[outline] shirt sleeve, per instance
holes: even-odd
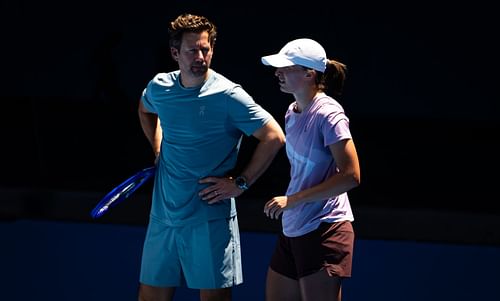
[[[353,139],[349,127],[349,120],[346,115],[342,112],[332,112],[326,116],[325,121],[322,127],[322,131],[324,139],[324,145],[327,146],[331,145],[345,139]]]
[[[152,103],[151,97],[151,93],[150,92],[153,88],[153,81],[150,81],[147,86],[143,91],[142,93],[141,100],[144,106],[149,112],[156,113],[156,111]]]
[[[260,128],[273,118],[270,113],[269,113],[253,100],[253,98],[240,86],[235,86],[229,93],[228,109],[229,115],[235,127],[239,129],[248,136],[252,135],[256,130]]]

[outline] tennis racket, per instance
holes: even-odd
[[[155,166],[151,166],[153,167],[146,168],[138,172],[117,186],[106,195],[100,201],[91,212],[91,216],[94,218],[100,217],[108,211],[111,207],[115,206],[121,202],[126,199],[132,194],[150,178],[155,174]]]

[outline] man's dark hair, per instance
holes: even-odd
[[[173,21],[170,24],[168,32],[170,37],[169,42],[170,47],[173,47],[180,50],[180,47],[183,35],[185,32],[189,32],[200,33],[205,31],[208,32],[210,45],[213,47],[215,43],[217,33],[216,26],[210,21],[206,17],[190,14],[182,14]]]

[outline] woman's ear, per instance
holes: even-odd
[[[312,77],[314,75],[315,71],[312,69],[308,69],[306,73],[306,77]]]

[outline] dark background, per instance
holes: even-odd
[[[274,8],[268,8],[271,2],[143,1],[132,3],[113,1],[3,1],[0,11],[1,54],[0,131],[2,142],[0,157],[0,213],[5,217],[88,218],[88,213],[101,196],[133,173],[152,164],[152,152],[141,131],[136,111],[142,89],[156,73],[175,70],[167,45],[167,24],[180,13],[188,12],[206,15],[218,26],[219,32],[212,67],[241,85],[283,125],[283,115],[292,96],[280,92],[273,69],[260,63],[261,56],[277,52],[289,40],[302,37],[313,38],[323,44],[330,58],[346,63],[348,72],[342,103],[351,121],[351,128],[361,161],[362,185],[350,192],[352,205],[365,229],[371,228],[367,221],[406,219],[393,211],[419,215],[422,211],[443,214],[426,218],[436,220],[457,213],[462,221],[485,215],[496,219],[500,214],[500,206],[497,188],[499,163],[498,46],[498,21],[492,7],[481,1],[448,4],[423,1],[383,2],[319,1],[300,5],[289,2],[273,2]],[[256,209],[271,196],[285,192],[288,178],[288,163],[283,149],[266,173],[241,200],[240,204],[254,204]],[[115,221],[143,223],[147,217],[147,206],[140,205],[141,211],[118,211],[133,205],[128,203],[114,213]],[[240,163],[244,164],[256,142],[249,137],[242,145]],[[148,200],[147,186],[134,198]],[[248,217],[249,225],[257,220]],[[421,216],[414,219],[422,223]]]

